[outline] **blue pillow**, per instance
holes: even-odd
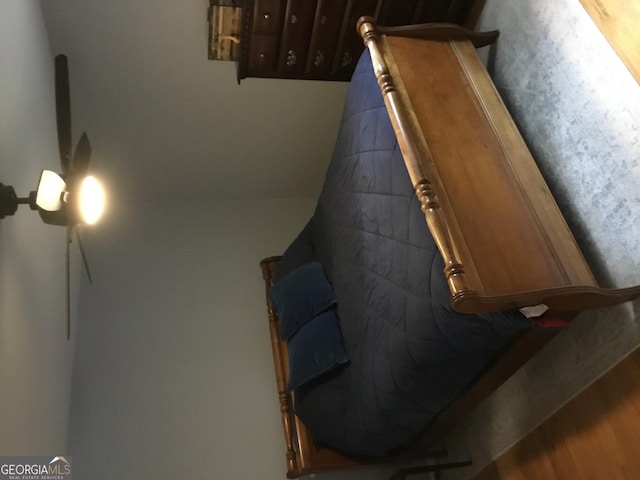
[[[298,330],[288,343],[289,369],[289,381],[288,386],[289,390],[294,390],[323,375],[334,370],[349,362],[349,358],[344,346],[339,324],[334,310],[329,310],[313,318]]]
[[[279,320],[281,339],[288,340],[305,324],[317,315],[332,307],[336,302],[333,290],[326,277],[321,263],[316,261],[302,266],[282,278],[268,290]]]

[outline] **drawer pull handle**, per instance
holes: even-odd
[[[292,14],[290,18],[290,23],[293,24],[297,23],[298,19],[296,15],[294,14]]]
[[[345,51],[342,58],[341,66],[344,67],[350,66],[353,60],[353,59],[349,51]]]
[[[319,50],[317,51],[316,51],[314,59],[314,65],[317,67],[321,66],[324,62],[324,60],[325,58],[323,52]]]
[[[268,58],[266,57],[268,56],[266,52],[261,52],[259,56],[262,59]]]
[[[265,20],[269,20],[271,17],[270,13],[266,12],[268,13],[264,13],[263,17]]]
[[[286,65],[290,67],[296,64],[297,60],[297,56],[294,50],[290,50],[287,52]]]

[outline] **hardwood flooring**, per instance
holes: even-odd
[[[640,479],[640,348],[633,353],[562,408],[526,437],[478,474],[473,480],[519,480],[542,479],[546,480],[621,479]]]
[[[640,3],[636,0],[579,0],[617,53],[640,84],[640,29],[638,25],[640,21]]]

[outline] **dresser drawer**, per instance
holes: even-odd
[[[346,4],[345,0],[318,0],[312,30],[307,61],[306,71],[311,74],[320,76],[327,75],[331,72],[332,65],[336,48],[344,19]]]
[[[304,73],[312,28],[316,7],[316,1],[312,0],[288,0],[283,23],[283,33],[280,45],[280,56],[278,64],[278,70],[285,76],[295,75]]]
[[[383,4],[379,16],[377,20],[377,24],[383,26],[391,26],[408,25],[414,23],[416,23],[417,19],[424,7],[424,0],[407,0],[400,2],[390,0],[386,0]]]
[[[275,34],[253,34],[251,40],[248,56],[247,74],[259,76],[264,75],[268,76],[276,72],[278,53],[279,37]]]
[[[258,0],[254,2],[253,11],[253,19],[251,29],[253,33],[271,33],[275,34],[280,31],[282,24],[282,16],[284,12],[284,2],[280,0]]]
[[[232,0],[241,5],[243,10],[241,21],[237,78],[256,77],[348,81],[365,46],[356,29],[356,22],[362,15],[373,16],[379,25],[411,24],[426,21],[466,21],[472,7],[476,12],[483,0]],[[227,3],[228,0],[208,0],[217,3]]]
[[[448,15],[452,2],[449,0],[434,0],[436,1],[426,2],[426,3],[416,17],[416,23],[425,23],[443,21],[443,19],[448,20]]]

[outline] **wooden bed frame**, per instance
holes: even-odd
[[[410,176],[430,230],[445,262],[444,272],[450,288],[452,309],[463,314],[529,308],[555,318],[571,319],[580,310],[610,306],[640,297],[640,286],[617,289],[601,288],[597,283],[544,180],[474,48],[494,42],[499,32],[477,34],[453,25],[435,25],[382,28],[375,26],[371,17],[362,17],[356,26],[371,54],[373,66]],[[288,478],[363,464],[328,449],[315,447],[304,426],[292,412],[293,398],[287,390],[288,366],[286,343],[280,339],[276,314],[267,295],[267,306],[286,448]],[[505,381],[552,337],[555,332],[535,329],[518,336],[481,378],[440,414],[426,435],[436,440]],[[260,262],[266,287],[271,287],[273,273],[279,257],[271,257]]]

